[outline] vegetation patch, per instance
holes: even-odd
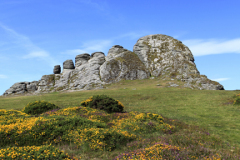
[[[219,83],[215,81],[209,80],[211,79],[207,79],[201,82],[204,84],[209,83],[210,84],[219,85]]]
[[[118,112],[123,112],[124,107],[122,103],[117,100],[113,100],[115,99],[109,97],[105,95],[97,95],[92,97],[91,97],[88,99],[82,102],[81,101],[81,105],[85,106],[85,107],[87,106],[91,108],[103,110],[109,113]]]
[[[125,65],[127,66],[130,71],[133,70],[137,70],[135,69],[146,71],[147,73],[147,71],[144,64],[143,63],[135,53],[130,51],[126,51],[126,53],[125,51],[122,57],[118,57],[110,61],[108,64],[111,65],[110,77],[115,77],[112,74],[113,71],[119,71],[121,70],[120,66]],[[119,73],[116,75],[119,76]],[[116,74],[115,72],[114,74]]]
[[[80,150],[84,148],[85,145],[89,146],[91,151],[112,151],[120,147],[120,148],[133,140],[140,140],[140,135],[152,132],[160,132],[165,133],[170,131],[174,133],[175,127],[164,123],[164,119],[160,115],[149,113],[140,113],[136,112],[124,113],[116,113],[110,114],[104,111],[94,109],[86,107],[76,107],[70,108],[68,108],[49,111],[41,114],[37,118],[27,114],[20,111],[16,111],[12,110],[8,111],[4,110],[0,110],[1,118],[1,128],[0,137],[3,141],[0,142],[0,148],[8,145],[12,147],[7,150],[5,149],[0,149],[0,158],[17,158],[15,157],[32,159],[47,158],[53,159],[58,157],[65,158],[70,157],[62,151],[54,150],[51,144],[55,144],[63,142],[74,142]],[[28,146],[24,150],[23,146]],[[117,101],[122,107],[121,102]],[[28,150],[32,150],[29,154]]]
[[[145,41],[141,42],[145,45],[146,45],[150,48],[148,49],[152,48],[151,44],[150,46],[148,42]]]
[[[200,78],[200,75],[198,74],[190,74],[191,77],[195,79],[196,78]]]
[[[170,74],[170,78],[174,78],[178,75],[177,72],[171,72]]]
[[[48,80],[47,84],[48,82],[48,84],[53,83],[54,86],[55,84],[55,76],[56,75],[52,74],[50,76],[49,74]]]
[[[56,88],[56,91],[59,91],[64,89],[66,87],[61,86],[61,87]]]
[[[52,87],[51,86],[50,91],[54,90],[54,87]]]
[[[75,82],[73,81],[75,80],[79,77],[76,76],[79,74],[75,73],[77,74],[73,74],[70,78],[69,77],[68,84]]]
[[[142,80],[139,86],[128,81],[130,88],[137,88],[137,90],[120,90],[88,91],[71,93],[53,94],[49,94],[38,96],[27,96],[7,98],[1,97],[0,102],[5,109],[0,109],[0,159],[75,159],[87,160],[94,159],[118,160],[131,159],[212,159],[225,159],[234,160],[240,158],[240,154],[239,147],[226,138],[222,137],[225,134],[232,138],[233,142],[238,143],[239,138],[238,129],[232,129],[224,133],[225,129],[233,128],[239,124],[235,121],[239,117],[237,105],[218,105],[230,98],[234,100],[240,96],[239,91],[210,91],[172,88],[154,88],[157,83],[165,84],[165,81],[146,80]],[[116,112],[108,113],[107,111],[87,106],[81,105],[82,100],[91,102],[90,98],[86,98],[97,93],[102,93],[118,98],[121,102],[112,98],[118,104],[124,105],[122,112]],[[40,114],[26,114],[23,109],[19,107],[18,110],[13,110],[11,106],[16,108],[27,101],[34,102],[36,98],[46,99],[62,107],[48,110]],[[104,97],[95,104],[100,104],[106,101]],[[214,125],[207,127],[214,121]],[[195,125],[201,123],[201,127]],[[166,83],[171,81],[167,78]],[[189,122],[184,124],[183,120]],[[232,97],[232,92],[234,92],[234,97]],[[121,89],[124,86],[119,85]],[[7,104],[13,104],[6,107]]]
[[[181,44],[183,43],[175,39],[173,39],[173,45],[175,46],[174,49],[178,51],[186,51],[185,47],[186,48],[187,47],[183,44]]]
[[[240,105],[240,94],[236,94],[238,95],[234,96],[234,100],[235,99],[233,104],[236,105]]]

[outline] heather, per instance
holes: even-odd
[[[53,93],[34,96],[0,97],[0,103],[2,104],[0,112],[0,121],[1,125],[0,130],[0,159],[240,159],[239,143],[239,120],[237,114],[239,111],[238,98],[239,91],[204,91],[180,88],[169,88],[166,84],[167,82],[159,80],[156,82],[161,83],[160,87],[153,86],[154,80],[143,80],[134,82],[126,81],[116,84],[107,86],[108,88],[104,90],[97,90],[66,93]],[[115,99],[124,106],[124,112],[110,113],[103,110],[82,106],[81,102],[88,101],[91,96],[103,94],[103,93]],[[30,102],[41,100],[50,102],[60,107],[37,115],[30,115],[23,112],[24,107]]]

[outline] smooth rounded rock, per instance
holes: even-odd
[[[63,62],[63,69],[75,69],[75,67],[72,60],[67,60]]]

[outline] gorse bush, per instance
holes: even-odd
[[[34,101],[36,102],[31,102],[26,105],[22,111],[27,114],[34,115],[41,114],[47,111],[55,109],[60,109],[59,107],[54,104],[50,103],[46,101]]]
[[[234,97],[235,99],[233,104],[236,105],[240,105],[240,94],[238,94]]]
[[[122,103],[117,100],[113,100],[115,99],[109,97],[105,95],[95,95],[97,96],[92,96],[88,99],[82,102],[81,101],[81,105],[85,107],[89,107],[95,109],[103,110],[107,112],[108,113],[119,112],[123,112],[124,107]]]

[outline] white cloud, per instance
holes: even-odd
[[[62,52],[62,54],[66,54],[75,55],[79,54],[88,53],[90,54],[94,52],[98,52],[98,51],[102,52],[106,51],[111,48],[112,41],[110,40],[92,40],[94,41],[90,41],[83,43],[83,45],[78,49],[68,50],[64,52]]]
[[[47,62],[50,65],[48,66],[53,66],[60,63],[53,58],[52,58],[48,52],[34,44],[27,36],[17,33],[16,31],[0,23],[0,28],[1,28],[11,37],[14,44],[22,48],[26,51],[27,54],[22,56],[21,58],[24,59],[39,58],[43,61]]]
[[[226,40],[213,39],[207,40],[197,39],[187,40],[183,41],[183,44],[187,45],[191,51],[194,56],[199,56],[215,54],[232,53],[240,53],[240,38],[236,38],[238,39]]]
[[[217,81],[217,82],[229,80],[231,78],[219,78],[217,79],[212,79],[213,81]]]
[[[5,75],[0,75],[0,79],[4,79],[8,77]]]
[[[91,53],[99,51],[102,52],[104,52],[106,56],[109,50],[113,45],[118,45],[113,42],[120,39],[128,38],[129,39],[135,39],[136,41],[140,38],[144,36],[149,35],[150,32],[148,31],[142,31],[140,32],[130,32],[123,34],[119,36],[113,37],[111,39],[105,40],[94,40],[82,43],[84,44],[78,48],[70,50],[69,50],[62,52],[62,54],[75,55],[86,53],[92,54]],[[120,43],[119,45],[121,45]]]
[[[142,37],[149,34],[147,33],[149,32],[144,31],[140,33],[132,32],[131,32],[117,36],[107,40],[94,40],[86,42],[83,43],[83,45],[76,49],[68,50],[64,52],[62,52],[62,54],[77,55],[77,54],[90,53],[88,54],[99,51],[104,53],[107,54],[109,49],[116,44],[113,44],[115,40],[126,38],[134,39],[138,40],[141,36]]]
[[[29,38],[25,36],[18,33],[12,29],[4,25],[3,26],[0,22],[0,27],[4,29],[9,35],[11,37],[12,37],[14,43],[19,46],[23,48],[29,52],[30,52],[29,55],[32,52],[47,52],[45,51],[34,44],[33,44]]]
[[[40,58],[49,57],[49,54],[47,52],[43,51],[36,51],[32,52],[27,55],[23,56],[23,59],[26,59],[39,57]]]

